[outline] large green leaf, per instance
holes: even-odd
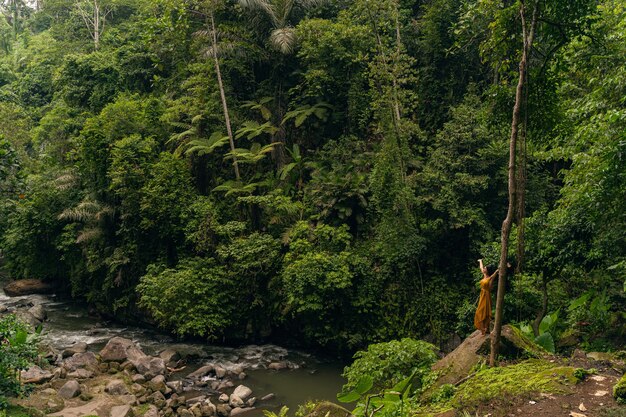
[[[553,353],[555,353],[555,344],[552,335],[549,333],[543,333],[535,339],[535,343],[542,347],[547,351]]]
[[[360,399],[361,396],[355,390],[351,390],[351,391],[343,393],[337,394],[337,400],[343,403],[351,403],[356,401]]]
[[[367,393],[373,386],[373,379],[371,376],[367,375],[360,379],[357,384],[355,388],[355,390],[358,394],[363,395]]]

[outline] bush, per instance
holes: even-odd
[[[37,353],[33,337],[28,334],[26,326],[22,323],[18,321],[14,315],[9,315],[0,319],[0,410],[7,408],[6,397],[22,395],[25,391],[19,380],[19,372],[27,368],[35,360]]]
[[[347,391],[356,386],[362,376],[367,375],[372,376],[374,387],[380,389],[393,386],[416,371],[416,378],[420,381],[430,370],[430,366],[436,361],[435,347],[429,343],[408,338],[370,345],[366,351],[360,351],[355,354],[353,364],[345,368],[343,375],[348,381],[342,390]]]
[[[232,282],[222,267],[216,266],[212,259],[206,259],[194,258],[181,261],[175,268],[167,268],[162,265],[150,265],[137,288],[140,298],[140,306],[147,309],[161,326],[172,330],[182,336],[186,335],[201,336],[210,339],[215,339],[222,335],[227,327],[231,324],[234,311],[234,304],[232,298]]]
[[[617,402],[621,404],[626,404],[626,375],[624,375],[618,382],[614,387],[613,391],[613,395]]]

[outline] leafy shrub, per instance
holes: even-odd
[[[297,321],[304,335],[322,345],[342,337],[339,333],[348,315],[352,300],[352,291],[355,275],[355,267],[362,259],[351,251],[350,244],[351,238],[346,226],[334,227],[322,224],[312,227],[306,222],[299,222],[292,229],[289,235],[289,250],[284,259],[283,268],[279,278],[286,306],[284,313]]]
[[[367,350],[356,352],[353,364],[345,368],[343,375],[348,381],[344,387],[344,391],[355,387],[363,375],[372,376],[374,387],[379,389],[392,386],[409,376],[414,372],[419,381],[429,372],[431,365],[436,361],[435,347],[429,343],[408,338],[370,345]]]
[[[223,268],[218,266],[210,259],[193,258],[181,261],[175,268],[167,268],[162,265],[150,265],[137,288],[140,298],[140,306],[147,309],[162,327],[168,328],[180,335],[192,335],[215,339],[223,334],[224,329],[231,324],[234,310],[232,284]]]
[[[19,376],[20,371],[28,368],[31,363],[35,360],[37,353],[33,335],[29,335],[26,326],[22,323],[18,321],[14,315],[9,315],[0,319],[0,410],[7,408],[6,397],[20,395],[26,391],[20,383]]]

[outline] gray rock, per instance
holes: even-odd
[[[182,381],[169,381],[171,382],[167,382],[166,385],[168,387],[176,393],[181,393],[183,390],[183,385]]]
[[[246,406],[251,407],[253,407],[255,404],[257,400],[256,397],[251,397],[245,402]]]
[[[229,397],[228,395],[224,393],[219,396],[219,401],[223,403],[227,403],[229,401]]]
[[[244,401],[241,398],[234,394],[231,394],[229,401],[229,405],[234,408],[242,407],[244,405]]]
[[[158,409],[153,405],[149,405],[148,409],[143,415],[143,417],[159,417]]]
[[[166,388],[165,381],[165,377],[162,375],[157,375],[148,382],[148,387],[153,391],[159,391],[165,394]]]
[[[65,399],[71,399],[80,395],[81,393],[81,388],[79,383],[75,380],[70,380],[61,387],[58,392],[59,396]]]
[[[8,311],[8,307],[4,306],[0,306],[0,314],[4,313]]]
[[[273,362],[268,365],[268,369],[277,370],[282,370],[288,368],[288,364],[284,362]]]
[[[146,380],[144,376],[140,374],[136,374],[132,376],[132,381],[136,383],[144,383]]]
[[[33,329],[37,328],[41,322],[32,314],[28,311],[22,310],[18,310],[15,314],[16,318],[21,322]]]
[[[21,379],[22,383],[27,384],[42,384],[49,381],[53,378],[53,374],[50,372],[42,369],[38,366],[34,366],[26,370],[21,372]]]
[[[163,359],[166,364],[172,364],[179,360],[180,360],[181,356],[180,355],[176,350],[172,349],[167,349],[163,351],[159,354],[159,358]]]
[[[240,380],[244,380],[247,376],[248,375],[244,372],[242,372],[238,375],[238,379]]]
[[[177,414],[181,417],[194,417],[192,412],[185,408],[180,408],[177,410]]]
[[[120,405],[122,406],[118,406],[112,407],[112,408],[110,412],[110,417],[133,417],[133,413],[131,408],[130,405]]]
[[[119,337],[114,337],[108,341],[107,345],[100,351],[100,356],[104,362],[125,362],[126,360],[133,361],[146,356],[136,344],[131,341],[131,340]]]
[[[205,376],[214,370],[214,366],[212,365],[206,365],[193,372],[188,375],[188,378],[195,379],[199,379]]]
[[[160,409],[164,407],[165,403],[166,400],[164,396],[160,391],[157,391],[148,397],[148,401],[155,405],[156,407]]]
[[[233,382],[229,380],[224,380],[226,381],[222,381],[218,387],[218,391],[221,391],[230,388],[234,386]]]
[[[225,377],[227,372],[226,369],[222,368],[223,367],[216,366],[215,369],[215,373],[218,379],[219,377],[220,379]]]
[[[66,375],[70,378],[83,379],[88,379],[92,377],[94,375],[92,371],[86,369],[80,368],[75,371],[69,373]]]
[[[112,395],[124,395],[129,394],[128,388],[126,386],[123,380],[112,380],[107,384],[104,391]]]
[[[98,365],[98,361],[96,355],[92,352],[87,352],[83,353],[79,353],[75,354],[71,357],[63,361],[63,367],[70,371],[75,371],[78,369],[83,368],[93,370],[97,369]]]
[[[202,417],[202,414],[201,407],[200,403],[197,403],[195,404],[189,408],[189,412],[190,410],[194,416],[195,417]]]
[[[216,406],[216,412],[218,416],[223,417],[229,417],[232,409],[231,408],[228,404],[220,404]]]
[[[165,374],[166,370],[165,364],[163,360],[164,359],[147,356],[131,359],[131,361],[137,370],[137,372],[144,375],[146,379],[151,379],[156,376]]]
[[[47,313],[46,311],[42,305],[37,305],[32,307],[27,311],[34,317],[39,321],[41,322],[47,319]]]
[[[215,415],[216,415],[216,406],[213,404],[208,400],[205,401],[205,402],[201,404],[201,410],[203,417],[211,417]]]
[[[255,410],[255,408],[243,408],[237,407],[232,410],[230,414],[231,417]]]
[[[131,386],[131,390],[135,395],[142,396],[146,393],[146,388],[143,386],[137,383],[135,383]]]
[[[252,390],[248,387],[244,385],[238,385],[233,392],[233,396],[234,395],[245,401],[252,394]]]
[[[74,354],[81,353],[85,353],[87,350],[87,344],[83,342],[79,342],[67,348],[62,352],[62,356],[63,358],[67,358],[73,356]]]

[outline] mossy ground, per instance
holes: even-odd
[[[479,371],[472,377],[455,389],[454,393],[450,392],[438,403],[424,405],[416,410],[416,415],[425,416],[440,413],[447,410],[473,408],[482,403],[487,402],[495,398],[521,396],[528,393],[539,392],[549,394],[566,394],[572,392],[572,387],[579,381],[575,375],[575,368],[539,359],[530,359],[513,365],[483,369]]]
[[[28,411],[28,410],[19,406],[9,406],[9,408],[5,410],[0,410],[0,417],[31,417],[31,415]]]

